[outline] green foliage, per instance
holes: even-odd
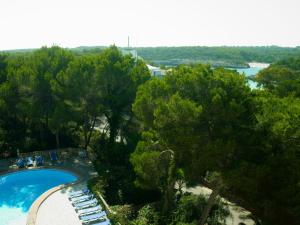
[[[263,89],[250,90],[245,77],[233,71],[220,68],[214,69],[207,65],[178,66],[161,79],[156,78],[150,79],[150,74],[144,62],[122,54],[115,45],[105,49],[71,51],[55,46],[28,52],[0,54],[0,151],[30,151],[68,146],[79,146],[92,149],[96,159],[94,165],[101,178],[89,182],[89,188],[104,193],[110,204],[134,204],[134,207],[123,207],[118,220],[125,224],[192,224],[199,223],[202,215],[208,224],[220,224],[228,214],[226,208],[219,202],[215,202],[219,193],[237,202],[251,211],[254,218],[263,224],[282,225],[296,225],[300,219],[300,191],[299,187],[300,175],[300,104],[299,100],[300,86],[300,59],[296,57],[282,60],[261,71],[256,78]],[[240,47],[234,48],[224,48],[184,47],[175,48],[139,49],[146,59],[156,59],[158,63],[171,59],[171,63],[199,61],[240,64],[253,60],[271,62],[287,55],[293,56],[299,53],[299,48],[281,48],[273,47],[251,48]],[[216,196],[207,200],[193,196],[184,196],[178,201],[183,194],[182,188],[184,184],[200,184],[210,185]],[[141,209],[135,216],[135,207]],[[179,195],[173,188],[178,187]]]
[[[300,48],[286,48],[274,46],[266,47],[213,47],[191,46],[189,47],[153,47],[137,48],[138,54],[146,60],[153,62],[158,65],[176,66],[182,64],[209,63],[214,66],[235,67],[246,67],[248,62],[268,62],[270,63],[281,60],[288,57],[300,55]]]
[[[138,214],[135,220],[132,221],[128,224],[133,225],[157,225],[159,220],[159,215],[156,211],[154,207],[151,205],[144,205],[138,212]]]
[[[106,185],[103,180],[104,179],[98,178],[100,177],[97,177],[93,178],[89,180],[88,179],[87,185],[90,190],[97,195],[97,192],[101,193],[101,195],[105,196],[105,192],[104,189]]]
[[[279,96],[284,97],[289,95],[293,95],[299,98],[300,94],[300,57],[295,57],[293,58],[289,58],[278,62],[263,70],[257,75],[255,80],[263,87],[273,93]]]
[[[130,224],[130,221],[134,219],[135,213],[135,212],[132,206],[128,205],[115,205],[111,207],[114,212],[117,212],[114,214],[110,214],[109,217],[113,225],[114,224]]]
[[[173,215],[172,224],[176,225],[181,224],[196,224],[196,223],[202,212],[204,208],[207,203],[207,201],[205,197],[201,195],[197,196],[195,195],[184,195],[180,200],[176,209]],[[213,225],[222,224],[230,213],[227,205],[222,202],[223,201],[218,201],[213,207],[208,219],[208,225]]]
[[[212,70],[209,67],[200,65],[192,67],[180,67],[170,73],[164,80],[152,80],[142,85],[138,92],[133,108],[136,115],[142,122],[145,130],[152,129],[157,133],[157,138],[162,144],[175,151],[176,160],[178,164],[183,164],[189,177],[192,178],[194,171],[198,171],[196,177],[205,172],[209,167],[213,170],[225,167],[224,162],[224,158],[233,157],[233,152],[240,135],[237,130],[247,129],[248,124],[252,124],[251,120],[244,120],[249,118],[249,111],[251,107],[250,89],[246,85],[246,79],[242,76],[232,71],[222,69]]]
[[[135,97],[137,87],[151,77],[143,61],[137,61],[129,56],[123,56],[117,48],[113,46],[98,54],[75,56],[74,52],[54,46],[50,48],[45,47],[29,53],[0,55],[0,110],[1,114],[0,123],[1,137],[0,149],[19,149],[23,151],[28,151],[74,146],[88,147],[96,126],[105,127],[99,135],[105,140],[109,136],[112,146],[117,136],[121,134],[122,142],[127,143],[129,148],[136,143],[137,134],[135,125],[132,121],[131,105]]]

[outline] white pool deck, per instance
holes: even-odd
[[[75,187],[60,190],[50,195],[41,205],[38,211],[36,221],[36,225],[82,225],[82,222],[80,221],[78,216],[74,208],[68,198],[68,195],[69,191],[73,190],[77,190],[83,187],[84,183],[80,185],[76,185]]]
[[[78,215],[75,210],[68,198],[68,192],[73,191],[79,190],[87,186],[85,183],[81,183],[72,187],[66,188],[58,191],[50,195],[41,205],[38,211],[36,221],[36,225],[82,225],[82,223],[79,219]],[[253,221],[245,218],[249,212],[229,202],[228,203],[231,216],[226,219],[226,225],[238,225],[241,221],[247,225],[254,225]],[[198,186],[198,187],[186,189],[186,191],[191,192],[195,194],[203,194],[209,196],[211,192],[211,190],[207,188]]]

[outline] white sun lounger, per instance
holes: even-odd
[[[104,220],[102,221],[106,220],[106,216],[107,216],[105,211],[100,212],[95,214],[92,214],[84,216],[80,216],[80,220],[81,219],[83,223],[88,223],[99,220]]]
[[[93,206],[97,205],[98,203],[97,198],[96,200],[95,198],[91,200],[78,203],[74,203],[73,205],[75,208],[77,210]]]
[[[110,221],[107,217],[105,221],[103,221],[92,224],[93,225],[111,225]]]
[[[85,195],[73,198],[71,198],[71,200],[73,203],[77,203],[93,199],[94,197],[94,195],[92,194],[88,194],[90,195]]]
[[[89,208],[83,209],[77,211],[78,215],[81,216],[91,214],[98,212],[100,212],[102,209],[103,208],[99,205]]]
[[[72,198],[81,196],[87,194],[91,193],[90,192],[88,188],[84,188],[84,189],[78,191],[74,191],[70,193],[69,194],[69,198]]]

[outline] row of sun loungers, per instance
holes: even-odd
[[[44,164],[44,160],[43,156],[35,156],[34,158],[32,157],[21,158],[17,159],[16,164],[19,167],[17,168],[31,167],[35,165],[36,166],[43,166]],[[50,158],[52,162],[56,162],[58,160],[57,155],[58,154],[54,151],[53,151],[49,153]]]
[[[35,165],[36,166],[43,166],[44,162],[44,160],[42,156],[35,156],[35,158],[31,157],[21,158],[17,159],[16,165],[20,168],[27,167],[31,167]]]
[[[95,225],[110,225],[110,222],[108,218],[106,213],[99,204],[97,200],[92,193],[90,193],[89,189],[86,188],[79,191],[77,191],[69,193],[69,199],[72,203],[79,217],[83,224],[87,224],[94,223],[92,224]]]

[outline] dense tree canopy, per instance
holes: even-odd
[[[137,61],[128,55],[124,56],[114,46],[98,54],[77,56],[70,51],[55,46],[50,48],[45,47],[25,55],[0,55],[0,73],[1,81],[0,85],[1,135],[1,150],[16,149],[23,151],[50,148],[64,146],[81,146],[85,148],[89,145],[92,133],[96,124],[100,127],[108,122],[108,135],[114,142],[120,131],[125,130],[131,117],[131,104],[135,97],[136,87],[151,77],[143,61]],[[122,137],[129,134],[123,131]],[[83,137],[80,142],[78,137]]]
[[[140,87],[133,108],[136,115],[141,120],[144,133],[144,138],[138,145],[131,159],[138,177],[137,183],[146,188],[161,187],[163,195],[168,195],[166,191],[170,177],[176,181],[177,177],[160,169],[161,158],[162,152],[171,149],[174,153],[176,169],[183,168],[186,182],[208,184],[215,191],[208,203],[220,192],[228,196],[232,196],[266,224],[285,224],[287,216],[290,224],[296,224],[300,214],[292,208],[299,204],[299,199],[295,197],[293,203],[288,199],[299,195],[299,132],[299,103],[297,98],[290,97],[281,99],[268,93],[267,89],[252,91],[247,87],[245,77],[234,72],[222,69],[212,69],[202,65],[188,67],[182,66],[174,70],[162,80],[153,79]],[[202,224],[206,221],[202,217],[198,224]],[[162,183],[160,179],[166,179],[166,184]],[[209,214],[209,210],[202,213]],[[296,77],[294,72],[291,77]],[[156,179],[151,179],[153,174]]]
[[[300,57],[295,57],[293,58],[286,59],[273,64],[268,68],[261,71],[256,77],[256,81],[263,87],[267,89],[273,93],[282,97],[290,95],[293,95],[300,98]]]
[[[112,204],[134,204],[136,214],[126,220],[128,224],[188,224],[197,222],[199,224],[220,224],[228,213],[218,199],[219,195],[226,197],[249,210],[257,224],[270,225],[297,225],[300,218],[300,88],[300,60],[296,57],[282,60],[261,71],[255,78],[262,88],[253,90],[248,87],[246,78],[234,71],[200,64],[190,65],[181,65],[171,70],[162,78],[151,78],[147,67],[143,61],[121,53],[115,46],[99,51],[72,51],[55,46],[50,48],[44,47],[35,51],[18,54],[0,54],[0,152],[32,151],[75,146],[84,148],[94,153],[95,157],[94,165],[100,175],[105,194]],[[287,54],[294,55],[299,49],[263,48],[217,48],[182,48],[198,61],[207,50],[218,60],[227,55],[236,61],[243,55],[241,64],[258,56],[264,61],[272,61]],[[186,196],[182,189],[183,184],[190,185],[205,185],[213,190],[208,199],[194,196]],[[177,49],[158,49],[157,55],[164,50],[173,52]],[[151,55],[152,49],[139,49]],[[180,58],[181,52],[173,56]],[[260,52],[266,50],[266,56]],[[163,61],[166,56],[159,56]]]
[[[263,47],[229,47],[225,46],[219,47],[191,46],[184,47],[147,47],[137,48],[137,51],[140,56],[149,61],[159,65],[176,66],[185,63],[209,63],[214,66],[235,67],[246,67],[248,62],[264,62],[271,63],[293,56],[299,56],[300,52],[300,47],[293,48],[279,47],[275,46]]]

